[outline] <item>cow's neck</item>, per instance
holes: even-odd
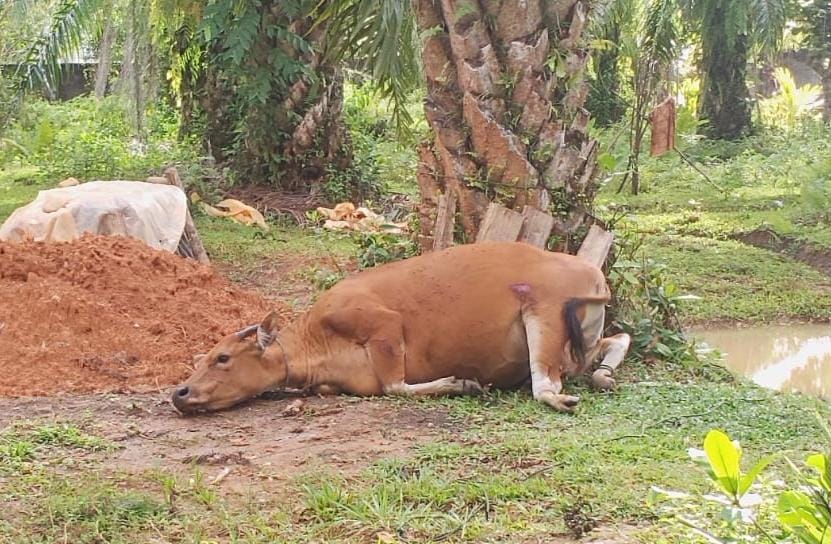
[[[323,346],[318,346],[319,340],[310,330],[308,314],[305,314],[284,329],[278,335],[278,340],[271,346],[270,350],[276,358],[282,356],[287,372],[284,387],[293,388],[307,388],[322,383],[321,368]]]

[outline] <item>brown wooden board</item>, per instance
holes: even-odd
[[[525,206],[522,213],[524,220],[521,230],[518,237],[518,241],[526,243],[542,249],[544,249],[553,228],[555,220],[552,216],[532,206]]]
[[[518,238],[523,225],[524,219],[523,215],[496,203],[491,203],[488,208],[477,233],[476,242],[493,241],[516,241]]]
[[[607,231],[596,225],[591,225],[589,232],[576,255],[601,269],[611,249],[614,237],[612,233]]]
[[[439,195],[438,200],[435,228],[433,239],[433,250],[441,250],[451,246],[453,243],[453,238],[455,222],[456,204],[456,197],[454,193]]]

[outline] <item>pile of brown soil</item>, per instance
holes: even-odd
[[[223,336],[261,319],[273,308],[288,316],[288,310],[251,293],[234,287],[211,268],[147,246],[139,241],[118,237],[87,236],[71,243],[0,243],[0,396],[46,395],[70,392],[131,391],[165,387],[179,382],[190,373],[194,354],[207,352]]]

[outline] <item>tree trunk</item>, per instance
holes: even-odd
[[[822,73],[822,86],[823,104],[822,117],[824,122],[827,123],[831,122],[831,64],[830,66],[825,67]]]
[[[745,80],[748,55],[747,50],[747,35],[737,36],[731,44],[725,33],[711,32],[706,34],[710,39],[702,41],[702,90],[698,115],[708,123],[703,126],[703,133],[710,138],[731,140],[745,136],[751,128],[751,108],[749,91]],[[713,20],[725,22],[725,18],[715,15]]]
[[[484,0],[472,3],[466,0],[414,0],[417,23],[424,38],[422,56],[427,83],[425,112],[435,139],[420,149],[419,184],[423,195],[420,211],[423,247],[430,249],[435,228],[447,228],[434,222],[440,197],[456,203],[455,210],[461,225],[457,238],[464,242],[473,242],[489,200],[494,200],[519,211],[526,205],[557,213],[555,233],[567,239],[587,220],[586,205],[593,200],[597,142],[587,136],[589,115],[583,108],[588,88],[582,77],[589,56],[581,41],[588,8],[582,0]]]
[[[595,77],[592,83],[587,102],[587,108],[591,113],[596,122],[601,126],[609,126],[618,122],[623,118],[626,108],[620,96],[620,76],[619,63],[620,55],[618,45],[621,39],[620,25],[614,24],[606,30],[602,38],[616,45],[615,46],[597,51],[594,57]]]
[[[351,168],[352,162],[351,144],[343,118],[343,76],[339,66],[323,62],[320,52],[326,47],[313,47],[302,53],[288,47],[270,32],[266,21],[257,36],[253,54],[246,61],[246,77],[273,71],[270,52],[278,48],[297,56],[298,63],[305,65],[314,76],[300,74],[287,87],[272,85],[270,95],[260,104],[247,97],[234,72],[227,71],[217,51],[209,52],[204,90],[200,101],[207,118],[207,138],[217,160],[229,160],[239,178],[252,183],[267,183],[292,191],[316,192],[324,189],[332,199],[362,199],[364,186],[358,172]],[[326,35],[325,25],[314,26],[314,21],[309,18],[301,18],[289,22],[290,31],[317,45]],[[264,12],[273,17],[283,16],[279,9],[269,9]]]
[[[97,99],[103,98],[106,93],[112,61],[112,51],[115,34],[115,28],[112,22],[112,17],[110,13],[106,17],[98,55],[99,55],[94,87],[94,92]]]

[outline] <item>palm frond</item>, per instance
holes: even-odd
[[[751,21],[751,26],[754,42],[764,50],[769,52],[776,51],[782,40],[786,22],[786,0],[749,0]]]
[[[53,88],[59,83],[61,75],[60,62],[61,58],[74,54],[80,51],[86,36],[88,36],[98,22],[97,14],[103,0],[61,0],[53,12],[48,23],[40,34],[27,49],[15,72],[15,79],[25,88],[32,88],[42,86],[48,89]]]
[[[421,78],[418,49],[418,38],[410,0],[346,0],[339,2],[321,2],[316,17],[318,24],[327,24],[326,57],[331,60],[348,58],[354,61],[358,67],[372,74],[381,95],[390,99],[393,108],[392,115],[394,123],[400,132],[406,132],[412,120],[405,106],[408,94],[419,85]]]
[[[652,0],[647,8],[646,20],[643,28],[644,38],[642,47],[648,49],[651,57],[662,63],[669,63],[677,56],[680,34],[680,27],[678,19],[678,5],[675,0]]]

